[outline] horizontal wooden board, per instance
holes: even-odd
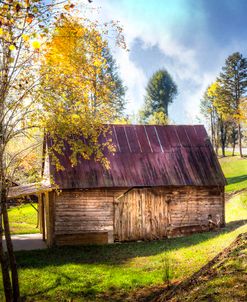
[[[108,233],[106,232],[87,232],[89,233],[69,234],[60,234],[55,236],[55,244],[59,246],[60,245],[74,245],[93,244],[104,244],[108,243]]]
[[[81,191],[63,191],[56,197],[55,226],[55,234],[59,235],[68,233],[71,234],[79,234],[91,232],[96,232],[113,231],[113,197],[115,192],[108,192],[105,190],[85,190]]]

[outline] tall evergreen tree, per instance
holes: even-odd
[[[224,95],[230,96],[227,98],[229,107],[233,112],[233,117],[237,125],[238,131],[238,141],[240,153],[241,158],[243,156],[242,151],[242,145],[241,122],[241,112],[240,114],[241,100],[246,97],[247,89],[247,59],[242,56],[238,51],[229,56],[226,60],[225,65],[222,69],[222,72],[220,73],[219,82],[221,86]]]
[[[173,100],[177,94],[177,86],[170,75],[167,70],[161,69],[154,73],[150,79],[147,85],[146,89],[146,93],[144,107],[141,113],[143,120],[146,121],[155,113],[159,112],[163,112],[168,117],[168,105],[173,102]]]
[[[126,102],[125,96],[127,88],[123,84],[123,82],[119,75],[118,71],[118,67],[116,63],[116,61],[113,57],[109,49],[107,47],[103,49],[103,56],[106,60],[107,64],[106,62],[107,67],[105,71],[105,76],[109,76],[110,77],[113,84],[112,86],[111,93],[111,99],[110,101],[115,112],[114,117],[114,119],[121,119],[124,115],[124,113]]]

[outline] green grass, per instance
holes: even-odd
[[[16,252],[19,267],[21,292],[26,301],[123,301],[136,290],[148,286],[163,284],[165,270],[164,259],[168,258],[171,266],[170,271],[172,281],[182,280],[192,274],[234,240],[238,234],[247,231],[247,227],[242,220],[247,220],[246,195],[234,197],[227,205],[226,216],[227,226],[219,231],[196,234],[182,238],[176,238],[160,241],[94,246],[65,247],[36,251]]]
[[[22,204],[22,205],[15,207],[9,209],[8,211],[10,223],[11,233],[14,234],[24,234],[39,233],[39,229],[37,227],[36,229],[37,221],[37,213],[35,209],[29,204]]]
[[[230,155],[229,157],[221,158],[220,161],[221,166],[227,180],[228,184],[225,189],[226,189],[227,194],[228,193],[240,190],[247,188],[247,158],[241,158],[237,156],[231,157]]]

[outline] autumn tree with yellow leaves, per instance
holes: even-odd
[[[210,85],[205,92],[202,100],[201,101],[201,112],[208,120],[210,125],[211,135],[212,144],[217,154],[218,154],[219,145],[221,148],[223,158],[225,155],[225,149],[228,144],[232,144],[233,150],[233,154],[234,156],[235,147],[237,138],[236,125],[233,115],[234,113],[234,109],[231,105],[231,96],[224,90],[219,81],[216,81]]]
[[[106,63],[102,56],[102,48],[107,45],[101,35],[107,34],[107,25],[101,30],[97,23],[88,22],[86,26],[81,26],[78,18],[74,19],[74,11],[75,4],[69,1],[15,0],[0,1],[0,257],[3,279],[3,284],[6,301],[20,301],[20,295],[17,268],[10,234],[7,207],[8,186],[17,168],[26,156],[41,143],[40,138],[35,144],[31,144],[28,148],[17,148],[18,152],[9,152],[11,144],[21,136],[30,137],[36,128],[43,133],[44,131],[54,138],[57,151],[61,151],[61,145],[62,139],[67,139],[80,134],[84,135],[88,144],[80,145],[71,140],[71,144],[74,151],[71,160],[75,165],[78,152],[85,158],[92,156],[107,167],[108,164],[103,155],[103,148],[111,149],[111,142],[106,142],[101,147],[97,143],[99,135],[104,135],[108,128],[104,126],[112,114],[108,98],[110,90],[113,84],[111,78],[101,75],[106,67]],[[125,44],[118,24],[111,23],[118,36],[117,44]],[[2,241],[4,231],[7,245],[7,252],[4,251]]]
[[[104,56],[104,50],[108,47],[107,42],[97,28],[92,24],[86,24],[79,19],[62,17],[57,22],[51,40],[46,45],[46,51],[41,63],[41,83],[39,91],[39,102],[41,105],[38,116],[39,120],[46,132],[53,136],[53,148],[57,152],[62,152],[63,145],[60,141],[70,141],[72,153],[71,158],[72,165],[76,165],[77,157],[78,153],[84,158],[88,159],[93,156],[96,161],[100,161],[106,168],[109,164],[104,156],[104,149],[114,151],[110,141],[106,141],[103,145],[99,143],[99,137],[107,134],[109,121],[113,120],[115,113],[112,101],[113,97],[112,95],[116,84],[110,73],[107,73],[108,67],[108,63]],[[72,134],[75,138],[82,136],[88,140],[83,144],[81,140],[70,140]],[[58,168],[63,168],[54,157]]]
[[[204,117],[209,125],[212,144],[216,154],[218,154],[219,144],[220,144],[219,139],[219,116],[216,108],[214,102],[214,95],[212,95],[212,83],[206,90],[201,101],[200,105],[200,109],[201,113]]]

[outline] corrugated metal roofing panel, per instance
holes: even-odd
[[[155,126],[156,129],[158,134],[159,139],[161,143],[162,147],[164,151],[168,152],[171,148],[172,147],[168,137],[168,132],[167,127]]]
[[[204,127],[200,126],[157,126],[125,125],[112,125],[108,136],[112,138],[113,143],[116,147],[116,151],[114,154],[110,153],[105,154],[110,163],[110,170],[106,170],[98,163],[93,160],[86,160],[80,159],[76,167],[72,167],[68,159],[70,152],[68,144],[65,144],[65,149],[64,154],[59,156],[61,164],[66,168],[62,171],[56,171],[54,166],[50,162],[52,177],[61,189],[82,188],[113,187],[164,186],[185,186],[189,185],[202,186],[221,186],[225,185],[225,180],[216,156],[213,150]],[[48,139],[48,146],[52,146],[52,141]]]
[[[146,132],[146,126],[141,127],[137,125],[136,128],[137,135],[139,143],[141,147],[141,152],[144,153],[148,153],[152,152],[152,148],[151,150],[150,146]]]

